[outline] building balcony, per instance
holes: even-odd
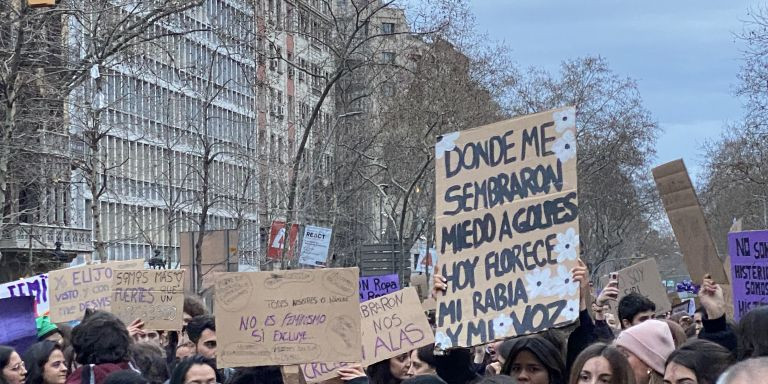
[[[22,224],[11,224],[2,230],[2,236],[0,236],[0,251],[4,252],[11,251],[21,251],[46,252],[53,251],[56,247],[57,242],[61,242],[61,251],[69,253],[88,253],[93,251],[91,234],[91,230],[87,229],[57,226],[56,225],[32,224],[20,223]]]

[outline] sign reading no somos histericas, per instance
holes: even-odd
[[[441,136],[436,146],[436,245],[440,260],[439,272],[448,280],[448,291],[438,302],[436,343],[442,348],[475,346],[497,339],[535,332],[569,324],[579,317],[579,286],[572,280],[571,269],[576,266],[579,253],[575,108],[562,108]]]

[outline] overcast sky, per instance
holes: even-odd
[[[738,120],[742,113],[740,101],[733,94],[737,79],[743,45],[734,35],[743,30],[743,21],[748,20],[748,11],[755,8],[760,2],[743,0],[680,0],[672,1],[650,0],[632,2],[601,0],[570,1],[564,0],[473,0],[470,5],[475,14],[479,32],[488,34],[491,39],[504,42],[513,50],[512,55],[522,67],[534,66],[556,72],[562,59],[596,55],[605,56],[614,72],[636,79],[645,104],[664,131],[657,144],[657,164],[682,157],[694,175],[702,159],[701,146],[705,140],[718,137],[727,122]]]

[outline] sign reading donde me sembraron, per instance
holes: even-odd
[[[441,136],[436,145],[436,247],[440,263],[438,271],[448,280],[448,291],[438,301],[436,342],[439,348],[476,346],[494,340],[543,330],[568,324],[577,319],[579,310],[579,286],[572,280],[571,269],[577,266],[579,253],[575,108],[561,108]]]

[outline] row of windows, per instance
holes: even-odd
[[[201,186],[201,158],[191,154],[134,141],[125,140],[109,135],[104,142],[107,165],[111,169],[110,174],[118,177],[162,185],[172,184],[177,187],[182,187],[189,190],[199,190]],[[232,190],[240,190],[244,181],[249,179],[256,170],[248,168],[246,164],[238,165],[217,161],[211,163],[210,182],[213,186],[212,192],[230,196]],[[135,193],[130,193],[131,188],[118,188],[115,192],[119,194],[128,194],[134,197],[158,198],[139,194],[138,190],[145,191],[145,188],[134,189]],[[249,187],[249,191],[246,195],[255,196],[255,187]],[[161,188],[153,188],[157,190],[164,190]]]

